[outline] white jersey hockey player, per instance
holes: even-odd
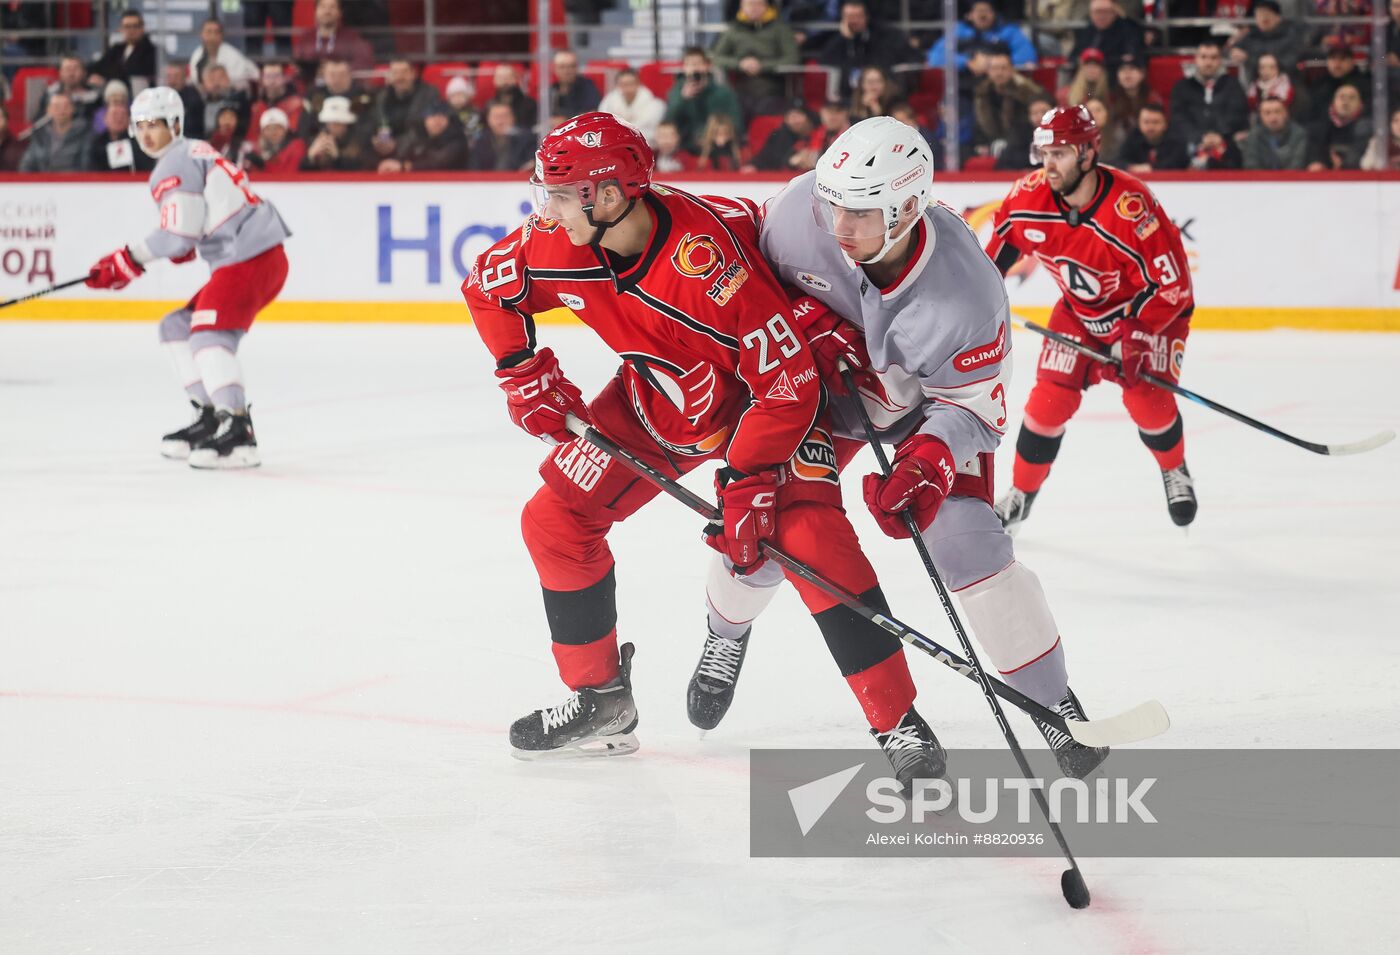
[[[120,290],[142,273],[149,262],[166,257],[179,264],[201,256],[211,268],[210,279],[185,305],[161,319],[158,335],[197,414],[193,424],[164,436],[161,453],[199,468],[252,467],[260,462],[236,349],[259,312],[277,296],[287,278],[288,266],[282,243],[291,234],[274,207],[254,192],[245,173],[205,142],[183,138],[184,108],[179,93],[165,86],[143,90],[131,105],[131,121],[140,148],[157,161],[148,185],[159,210],[159,226],[145,237],[111,253],[94,265],[87,280],[88,287]]]
[[[992,456],[1006,429],[1010,364],[1009,308],[1003,279],[964,220],[949,207],[932,202],[933,162],[927,145],[918,132],[889,117],[874,117],[851,127],[828,148],[813,171],[798,177],[763,207],[761,250],[782,280],[807,294],[793,305],[833,396],[839,466],[844,467],[865,442],[854,400],[862,400],[884,441],[896,445],[890,477],[866,476],[863,489],[867,505],[887,535],[908,537],[902,513],[911,509],[945,584],[958,595],[984,651],[1008,684],[1068,718],[1083,719],[1082,709],[1067,684],[1066,661],[1058,630],[1036,575],[1016,559],[1011,541],[992,509]],[[707,584],[709,635],[687,697],[693,722],[715,725],[732,697],[744,645],[754,620],[775,594],[782,575],[770,564],[744,576],[717,559]],[[1088,749],[1053,728],[1039,724],[1066,773],[1081,777],[1102,761],[1107,751]],[[848,396],[835,369],[838,358],[860,372],[857,396]]]

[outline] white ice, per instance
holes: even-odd
[[[748,747],[870,747],[861,718],[814,628],[789,590],[760,624],[733,711],[703,742],[685,720],[684,689],[703,639],[702,580],[709,556],[692,515],[664,497],[615,532],[621,633],[635,642],[640,754],[551,766],[509,759],[505,727],[528,709],[560,700],[536,583],[516,525],[544,448],[511,428],[476,334],[469,327],[258,325],[243,351],[265,467],[253,473],[200,473],[158,457],[158,436],[187,419],[149,324],[0,324],[0,952],[840,952],[1391,952],[1400,944],[1396,861],[1084,859],[1094,906],[1075,913],[1059,897],[1059,859],[759,860],[748,858]],[[1043,579],[1067,643],[1073,681],[1088,705],[1105,714],[1157,696],[1175,720],[1159,747],[1396,747],[1400,446],[1353,458],[1319,458],[1191,405],[1183,410],[1202,511],[1188,538],[1168,523],[1158,474],[1108,385],[1091,392],[1017,548]],[[1351,440],[1400,423],[1400,336],[1198,332],[1190,339],[1185,384],[1313,440]],[[950,747],[1003,746],[981,695],[955,675],[914,655],[922,711]],[[880,538],[849,480],[847,501],[897,611],[935,636],[953,641],[908,544]],[[605,382],[616,361],[579,328],[541,328],[586,391]],[[1025,400],[1037,341],[1018,332],[1015,407]],[[1042,745],[1027,719],[1013,717],[1022,740]],[[1013,437],[1000,458],[1005,487]]]

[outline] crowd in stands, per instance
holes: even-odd
[[[1215,29],[1196,30],[1193,55],[1170,83],[1153,82],[1152,60],[1161,55],[1161,30],[1143,18],[1142,0],[970,0],[953,36],[902,32],[890,20],[903,4],[880,0],[737,0],[733,19],[710,47],[685,49],[671,85],[658,96],[631,67],[611,70],[602,90],[572,49],[553,55],[549,116],[543,116],[521,66],[502,62],[493,69],[490,97],[480,98],[470,75],[426,82],[418,65],[403,57],[377,67],[374,47],[343,21],[339,0],[317,0],[314,25],[278,41],[273,57],[251,57],[228,38],[219,19],[206,20],[189,61],[167,62],[157,77],[157,56],[140,12],[129,8],[119,19],[119,37],[94,61],[65,55],[24,130],[15,130],[0,109],[0,172],[148,171],[153,164],[129,139],[131,92],[157,82],[177,89],[186,106],[185,134],[207,140],[233,164],[272,173],[530,170],[539,133],[583,112],[601,108],[637,126],[656,148],[659,171],[802,172],[850,124],[875,115],[890,115],[920,130],[941,164],[944,156],[942,99],[928,79],[951,58],[957,71],[960,163],[974,169],[1027,170],[1033,128],[1049,107],[1082,104],[1094,114],[1103,132],[1102,160],[1135,171],[1400,169],[1400,0],[1388,0],[1387,65],[1393,107],[1386,136],[1372,137],[1371,76],[1365,65],[1369,28],[1301,23],[1296,13],[1366,14],[1370,0],[1168,0],[1171,15],[1221,17]],[[1030,33],[1016,18],[1029,6],[1041,20],[1085,20],[1077,31]],[[831,71],[830,96],[817,105],[801,81],[804,62]],[[916,19],[938,19],[941,2],[907,0]],[[275,19],[279,4],[243,4]],[[806,31],[812,22],[836,23],[835,30]],[[1238,29],[1223,21],[1248,17]]]

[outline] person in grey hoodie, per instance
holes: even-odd
[[[1290,117],[1288,107],[1281,98],[1267,96],[1260,104],[1258,113],[1259,119],[1241,144],[1244,168],[1248,170],[1300,170],[1306,166],[1309,144],[1306,131]]]
[[[87,123],[75,118],[73,101],[66,92],[54,92],[49,98],[44,121],[36,126],[18,171],[26,173],[52,173],[85,171],[89,168],[90,136]]]

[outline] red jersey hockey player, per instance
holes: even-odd
[[[997,503],[997,513],[1009,529],[1025,520],[1059,450],[1066,424],[1080,406],[1083,390],[1106,378],[1122,386],[1123,403],[1160,468],[1171,519],[1180,527],[1191,524],[1198,505],[1185,459],[1183,430],[1174,395],[1139,379],[1141,370],[1176,381],[1179,376],[1194,303],[1190,275],[1179,232],[1144,183],[1119,169],[1099,165],[1100,131],[1086,107],[1060,107],[1045,114],[1033,140],[1043,168],[1017,182],[996,213],[988,252],[1004,275],[1021,255],[1034,256],[1058,282],[1063,294],[1047,323],[1050,329],[1103,348],[1121,359],[1122,373],[1047,339],[1042,348],[1034,387],[1027,402],[1017,443],[1012,489]]]
[[[523,536],[539,575],[559,674],[572,693],[562,702],[515,721],[509,735],[516,755],[616,753],[634,750],[637,712],[630,689],[631,644],[617,645],[614,564],[606,539],[609,529],[654,498],[659,491],[604,452],[567,432],[566,414],[575,414],[656,468],[679,477],[708,460],[724,461],[716,480],[724,524],[713,540],[741,571],[761,565],[760,542],[770,540],[877,608],[886,604],[841,505],[838,477],[812,354],[789,324],[789,301],[757,250],[756,208],[739,202],[699,197],[650,183],[653,153],[637,130],[607,114],[588,112],[551,132],[538,149],[534,185],[542,191],[543,211],[480,256],[462,288],[477,328],[497,361],[497,375],[514,423],[555,446],[540,468],[544,484],[524,507]],[[942,775],[941,749],[930,733],[915,746],[891,733],[911,711],[915,692],[898,640],[804,582],[794,581],[873,729],[903,780]],[[551,348],[537,346],[532,314],[567,305],[625,360],[621,370],[590,403],[565,376]]]

